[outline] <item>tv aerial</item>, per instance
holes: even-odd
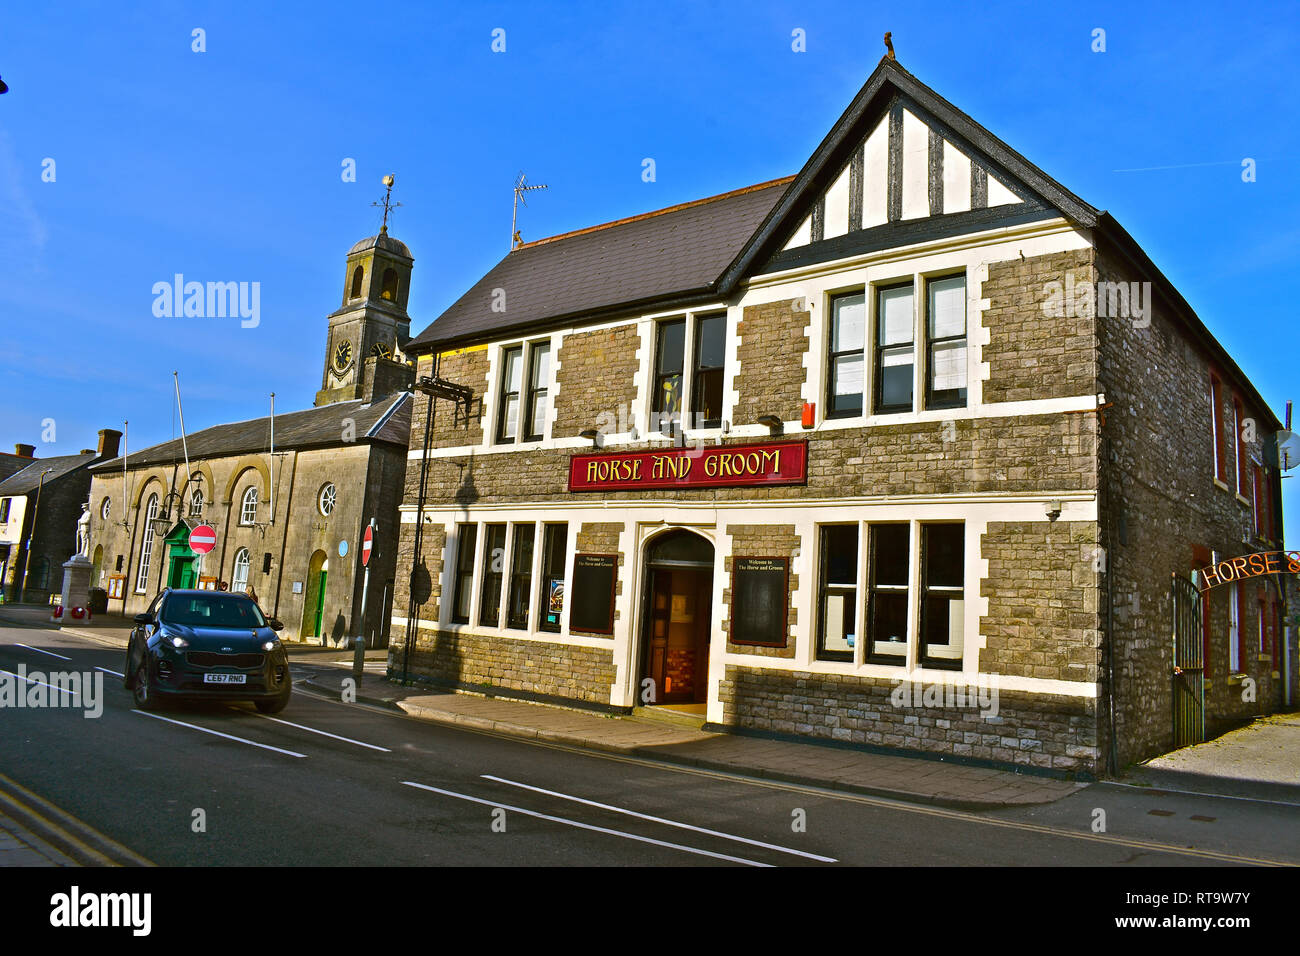
[[[514,186],[514,203],[512,215],[511,246],[512,250],[523,243],[522,238],[517,228],[517,211],[519,202],[522,201],[526,207],[526,191],[549,188],[546,184],[526,185],[526,175],[521,171],[517,176]]]

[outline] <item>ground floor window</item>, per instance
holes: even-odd
[[[567,542],[567,524],[549,524],[544,526],[544,535],[541,574],[539,585],[539,629],[551,632],[560,632],[565,589],[564,584]]]
[[[566,589],[565,582],[569,526],[565,523],[504,522],[487,524],[459,523],[446,559],[450,562],[449,593],[449,623],[470,624],[476,571],[479,581],[477,625],[487,627],[560,632]],[[536,623],[532,618],[532,601],[536,598],[538,611]]]
[[[852,661],[854,657],[857,597],[859,525],[829,525],[820,527],[820,551],[821,569],[817,655],[818,660]]]
[[[485,543],[479,621],[481,625],[496,627],[500,626],[500,610],[503,578],[504,574],[504,559],[507,528],[505,524],[488,524],[485,529]]]
[[[964,609],[964,527],[959,524],[922,524],[921,567],[922,575],[921,614],[921,662],[928,665],[944,667],[959,666],[963,653]]]
[[[231,589],[233,593],[241,594],[245,592],[248,583],[250,559],[249,551],[241,547],[236,553],[234,561]]]
[[[906,524],[882,524],[870,526],[870,571],[868,660],[881,663],[905,664],[907,655],[909,571],[910,565],[910,526]]]
[[[923,666],[959,669],[964,655],[965,529],[962,523],[872,524],[868,529],[869,554],[866,661],[902,665],[908,661],[912,620],[916,621],[918,640],[916,661]],[[918,584],[912,585],[912,558],[918,548]],[[841,553],[850,553],[847,538],[841,533]],[[826,600],[834,596],[836,591],[829,584],[824,588]],[[830,574],[834,562],[828,557],[826,565]],[[834,635],[827,627],[823,641]],[[856,538],[850,552],[856,555]]]
[[[1241,659],[1241,641],[1240,626],[1242,599],[1242,582],[1233,583],[1229,604],[1229,628],[1228,635],[1230,668],[1238,672],[1244,671]]]
[[[527,629],[529,620],[530,585],[535,537],[535,527],[532,523],[515,525],[511,566],[511,581],[507,627],[515,629]]]
[[[477,537],[477,524],[459,524],[458,529],[457,544],[456,575],[451,622],[461,624],[469,624],[472,596],[471,596]]]

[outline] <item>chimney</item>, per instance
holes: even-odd
[[[102,460],[118,457],[120,440],[122,437],[122,432],[112,429],[103,429],[99,431],[98,456]]]
[[[31,444],[15,444],[15,455],[21,457],[32,458],[34,455],[35,446]]]

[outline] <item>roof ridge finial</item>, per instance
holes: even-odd
[[[884,43],[887,49],[886,59],[891,60],[896,60],[895,52],[892,42],[892,32],[888,31],[884,35]]]

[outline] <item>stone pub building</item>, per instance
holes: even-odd
[[[884,59],[797,175],[516,247],[405,348],[418,362],[412,423],[389,669],[446,686],[603,709],[667,708],[716,729],[886,747],[1056,772],[1096,774],[1174,747],[1178,688],[1171,634],[1172,591],[1215,558],[1281,547],[1280,476],[1269,440],[1281,424],[1195,313],[1115,218],[1077,197],[890,59]],[[1286,629],[1278,575],[1193,594],[1201,722],[1211,729],[1281,707],[1295,673],[1294,637]],[[469,390],[470,401],[447,397],[447,385]]]

